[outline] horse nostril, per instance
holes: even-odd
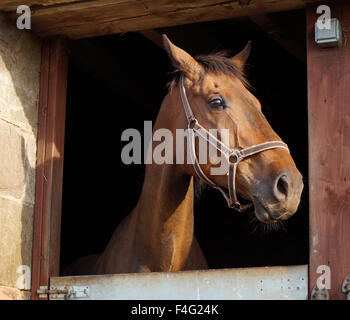
[[[274,192],[275,195],[278,200],[282,200],[287,198],[288,194],[289,184],[288,177],[284,174],[283,174],[279,176],[275,185]]]

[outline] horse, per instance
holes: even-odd
[[[166,128],[176,135],[176,129],[193,129],[200,124],[202,129],[228,129],[229,134],[224,142],[222,136],[219,142],[226,146],[235,160],[229,163],[229,172],[220,175],[211,173],[216,161],[201,164],[197,162],[198,151],[198,143],[184,145],[186,155],[191,154],[195,163],[182,163],[146,164],[144,181],[140,197],[134,209],[117,227],[105,250],[100,254],[81,258],[66,269],[68,274],[107,274],[153,272],[174,272],[178,271],[208,269],[208,265],[194,233],[194,178],[200,179],[222,191],[232,210],[244,211],[246,207],[240,204],[238,197],[249,201],[254,208],[255,216],[261,223],[271,225],[287,219],[297,211],[303,187],[303,180],[287,147],[273,130],[262,112],[260,102],[250,91],[244,72],[245,65],[251,49],[250,41],[242,51],[232,57],[219,53],[199,56],[194,58],[163,35],[164,47],[177,73],[162,103],[153,129]]]

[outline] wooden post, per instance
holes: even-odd
[[[310,268],[309,285],[310,293],[321,274],[317,274],[318,266],[325,265],[330,267],[331,279],[330,299],[344,300],[346,295],[340,291],[342,282],[350,272],[350,50],[349,39],[347,44],[337,48],[322,49],[318,47],[314,40],[314,25],[319,15],[315,13],[317,6],[309,6],[307,10],[307,54],[308,76],[308,113],[309,135],[309,189],[310,211]],[[339,19],[346,32],[346,36],[350,38],[350,4],[338,2],[329,5],[332,17]]]
[[[65,119],[68,61],[64,39],[43,40],[42,53],[39,108],[38,113],[38,131],[36,177],[36,193],[35,208],[33,254],[32,273],[32,299],[38,299],[37,290],[40,286],[48,286],[50,276],[59,276],[60,232],[62,192]]]

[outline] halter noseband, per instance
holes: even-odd
[[[222,193],[230,208],[233,208],[240,212],[242,212],[249,208],[252,204],[244,205],[240,204],[237,197],[235,184],[237,167],[238,163],[248,157],[266,150],[277,148],[282,148],[289,151],[288,145],[281,141],[274,141],[266,142],[248,147],[240,150],[234,148],[230,148],[218,139],[202,126],[198,122],[193,113],[187,98],[184,83],[184,77],[181,75],[180,82],[180,94],[188,124],[188,128],[187,132],[189,152],[195,171],[199,178],[208,184],[217,189]],[[195,133],[215,147],[219,151],[224,154],[229,163],[229,166],[227,174],[228,178],[228,193],[203,173],[198,161],[195,148]],[[234,161],[230,160],[234,157]],[[203,135],[203,131],[206,133]],[[218,146],[219,143],[220,149]]]

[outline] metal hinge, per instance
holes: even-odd
[[[344,281],[342,285],[342,292],[347,294],[347,300],[350,300],[350,274],[349,274]]]
[[[89,287],[87,286],[62,286],[54,287],[56,286],[51,286],[49,290],[47,286],[40,286],[40,288],[36,291],[40,298],[44,298],[52,300],[67,300],[79,298],[84,298],[89,297]]]
[[[319,289],[317,285],[313,288],[313,289],[311,293],[311,300],[329,300],[329,296],[328,291],[326,288],[323,288]]]

